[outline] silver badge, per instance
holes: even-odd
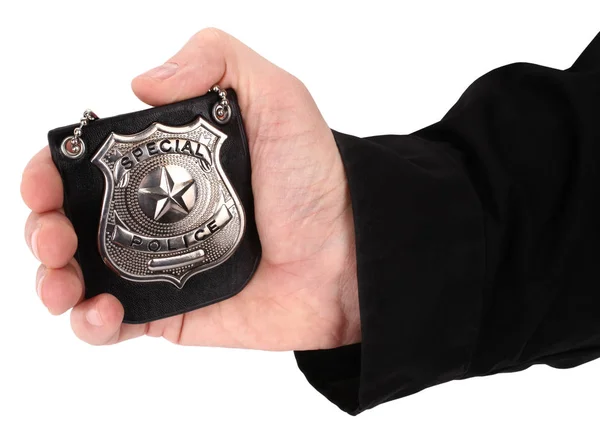
[[[155,123],[142,132],[132,135],[111,134],[91,161],[102,170],[105,178],[105,190],[99,230],[99,250],[106,264],[124,278],[135,281],[168,281],[181,288],[191,276],[223,263],[232,255],[242,238],[245,222],[243,208],[220,164],[220,150],[227,136],[204,120],[200,118],[187,126],[171,127]]]

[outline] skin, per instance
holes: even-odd
[[[350,199],[342,162],[330,130],[309,93],[299,80],[269,62],[228,34],[215,29],[205,29],[192,37],[184,47],[165,64],[135,78],[132,83],[133,92],[145,103],[157,106],[204,94],[214,83],[237,90],[250,146],[256,221],[263,249],[263,257],[255,275],[245,289],[233,298],[189,313],[144,324],[123,324],[123,307],[109,292],[84,301],[81,270],[73,258],[77,244],[77,237],[69,221],[62,212],[63,196],[62,182],[46,147],[33,157],[24,171],[21,188],[23,199],[32,212],[25,226],[26,241],[41,265],[36,280],[38,295],[51,314],[59,315],[71,309],[71,328],[80,339],[95,345],[110,344],[145,335],[162,337],[176,344],[280,350],[326,349],[357,342],[361,340],[356,276],[354,232]]]

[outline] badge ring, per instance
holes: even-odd
[[[80,137],[78,140],[78,151],[74,152],[68,149],[68,144],[73,142],[75,136],[69,136],[62,141],[60,149],[63,155],[68,158],[74,160],[81,158],[85,154],[86,148],[85,143]]]

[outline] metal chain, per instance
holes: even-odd
[[[218,85],[215,85],[209,89],[209,93],[211,91],[217,93],[222,100],[214,106],[212,112],[214,118],[218,123],[223,124],[227,123],[231,119],[232,113],[227,96],[227,92]]]
[[[91,121],[99,118],[91,109],[86,109],[81,117],[79,126],[74,129],[73,136],[70,136],[64,139],[61,146],[62,153],[68,158],[75,159],[82,157],[85,152],[85,144],[81,137],[83,128]]]
[[[74,159],[80,158],[85,153],[85,144],[81,137],[83,128],[91,121],[98,119],[98,117],[91,109],[86,109],[81,117],[79,126],[74,129],[73,135],[64,139],[61,146],[61,150],[64,155],[69,158]],[[221,100],[212,108],[212,115],[217,122],[221,124],[226,124],[231,119],[232,113],[231,107],[227,98],[227,92],[218,85],[215,85],[208,90],[218,94]]]
[[[79,127],[75,128],[74,131],[73,139],[71,140],[72,150],[75,154],[79,153],[79,150],[81,147],[82,140],[81,139],[82,129],[87,125],[89,121],[92,121],[99,118],[97,116],[91,109],[86,109],[83,114],[82,118],[80,118],[80,123]]]

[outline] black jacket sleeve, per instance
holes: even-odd
[[[564,71],[528,64],[514,64],[492,71],[475,82],[440,122],[408,136],[384,136],[362,139],[338,133],[334,133],[348,177],[354,214],[362,343],[331,350],[296,352],[297,363],[311,384],[347,413],[355,414],[374,406],[449,380],[521,370],[538,363],[560,368],[571,368],[600,356],[600,66],[600,33],[572,67]]]

